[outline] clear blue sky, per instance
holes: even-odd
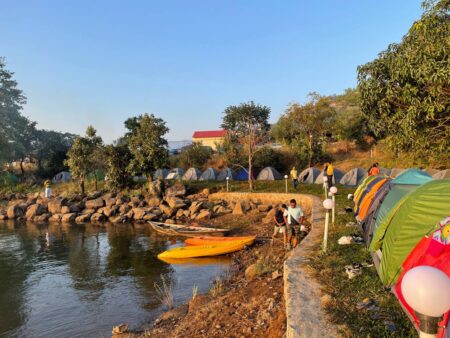
[[[242,0],[118,1],[0,0],[0,55],[7,58],[8,68],[16,73],[16,78],[29,99],[24,113],[37,122],[39,128],[82,133],[89,124],[93,124],[108,143],[123,133],[123,121],[128,117],[147,112],[165,118],[170,129],[169,140],[190,139],[193,131],[219,128],[223,110],[228,105],[252,100],[272,107],[271,121],[275,122],[290,101],[304,101],[308,92],[315,91],[324,94],[340,93],[346,88],[356,86],[356,67],[371,60],[390,43],[398,42],[421,13],[420,0],[356,0],[280,1]]]

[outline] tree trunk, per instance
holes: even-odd
[[[97,174],[95,170],[94,173],[95,187],[95,191],[98,191],[98,183]]]
[[[251,150],[249,150],[248,163],[248,175],[249,191],[252,192],[253,190],[252,172],[252,157]]]
[[[82,195],[83,194],[85,193],[85,189],[84,178],[80,178],[79,185]]]

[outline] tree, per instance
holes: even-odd
[[[195,143],[194,143],[182,149],[178,157],[178,162],[180,166],[186,169],[192,167],[200,168],[204,167],[207,162],[211,158],[212,152],[211,148],[203,146],[201,143]]]
[[[222,128],[226,129],[232,142],[240,144],[246,156],[248,165],[248,176],[249,190],[253,191],[253,161],[255,154],[260,148],[259,146],[263,144],[268,138],[268,132],[270,127],[268,121],[270,114],[270,109],[269,107],[256,104],[253,102],[243,103],[237,106],[230,106],[225,109],[222,124]]]
[[[109,145],[105,147],[106,172],[107,178],[107,184],[110,189],[114,190],[118,190],[126,188],[130,183],[130,176],[127,171],[128,165],[132,158],[132,155],[129,149],[127,144],[121,143],[116,144],[118,145]]]
[[[95,183],[95,190],[98,190],[98,175],[99,171],[104,169],[105,167],[104,148],[103,141],[101,137],[97,135],[97,132],[93,126],[88,126],[86,133],[86,137],[90,143],[92,148],[92,155],[90,163],[91,166],[90,169],[93,174]]]
[[[146,175],[151,183],[152,172],[167,165],[168,161],[168,142],[164,137],[169,131],[164,120],[156,117],[152,114],[145,114],[137,117],[130,118],[125,121],[125,126],[128,130],[125,139],[133,157],[128,167],[130,171],[136,174],[141,173]]]
[[[450,70],[449,64],[450,46],[449,38],[450,34],[450,1],[446,0],[439,1],[427,1],[423,3],[424,12],[421,18],[413,24],[400,43],[389,45],[387,49],[379,54],[378,58],[358,68],[358,87],[361,94],[361,108],[369,123],[371,129],[377,137],[382,138],[386,137],[388,144],[395,150],[410,153],[416,160],[421,158],[429,161],[435,157],[448,158],[450,143]]]

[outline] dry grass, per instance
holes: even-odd
[[[222,280],[218,275],[213,283],[213,285],[209,291],[210,294],[212,298],[216,298],[218,296],[223,293],[224,288],[224,284]]]
[[[161,274],[161,285],[155,282],[154,285],[157,296],[161,303],[165,305],[168,309],[172,309],[174,306],[173,286],[170,278],[163,274]]]

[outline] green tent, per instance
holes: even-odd
[[[377,233],[380,225],[386,216],[390,211],[402,197],[414,190],[419,186],[432,180],[432,177],[427,173],[423,171],[416,169],[409,169],[404,171],[390,182],[390,191],[384,199],[376,215],[376,220],[373,232],[374,236],[372,242],[378,237]],[[384,235],[381,232],[380,236]]]
[[[401,266],[408,255],[420,240],[424,236],[431,232],[439,221],[450,213],[450,179],[445,180],[434,180],[420,186],[415,190],[404,196],[389,213],[382,222],[371,244],[370,249],[374,251],[381,247],[382,251],[382,255],[379,270],[380,277],[383,283],[388,286],[395,284],[401,271]]]

